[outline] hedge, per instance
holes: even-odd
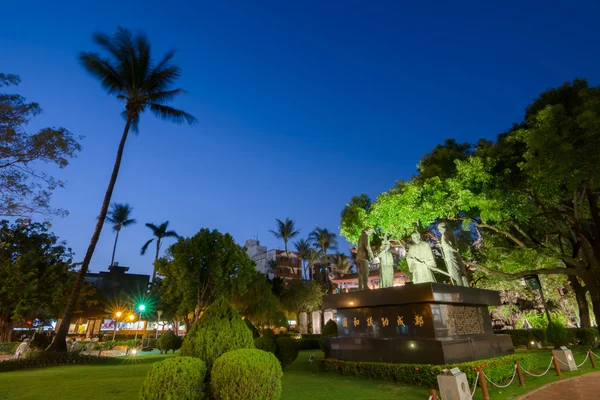
[[[276,346],[277,346],[275,355],[280,362],[282,369],[284,369],[295,361],[298,356],[299,350],[298,346],[295,339],[285,337],[281,337],[276,339]]]
[[[20,344],[19,342],[0,342],[0,354],[13,354],[15,353],[17,348]]]
[[[277,349],[277,345],[275,340],[267,336],[263,336],[254,339],[254,344],[256,348],[257,349],[269,352],[273,354],[276,354]]]
[[[275,400],[280,398],[282,387],[281,381],[283,373],[278,361],[275,356],[271,353],[255,349],[239,349],[224,354],[216,360],[213,367],[210,385],[212,397],[217,400]]]
[[[70,353],[61,353],[38,351],[40,352],[27,352],[25,358],[11,359],[0,361],[0,372],[8,372],[28,368],[55,366],[81,364],[111,364],[115,362],[115,358],[91,355],[82,355]]]
[[[317,339],[311,339],[302,339],[296,340],[297,346],[299,350],[320,350],[320,341],[317,337]],[[316,335],[319,336],[321,335]]]
[[[140,400],[168,400],[172,399],[189,400],[197,400],[206,399],[205,388],[206,366],[204,362],[198,358],[188,357],[174,357],[153,364],[151,368],[148,372],[142,386],[139,396]]]
[[[495,334],[506,334],[511,335],[514,346],[525,346],[530,347],[532,341],[541,343],[545,345],[550,344],[547,338],[546,331],[543,329],[531,329],[527,330],[521,329],[515,330],[495,330]],[[595,328],[566,328],[567,334],[566,342],[576,344],[578,342],[583,345],[593,346],[597,344],[600,339],[600,332]]]
[[[476,377],[475,368],[481,366],[489,379],[495,382],[500,382],[508,380],[513,376],[515,360],[520,360],[521,366],[530,372],[538,367],[539,356],[535,354],[517,354],[484,360],[446,365],[416,364],[401,364],[377,362],[364,362],[344,361],[332,359],[320,359],[316,360],[319,369],[324,372],[335,371],[348,376],[358,376],[404,383],[429,386],[433,387],[437,385],[437,376],[442,374],[442,370],[457,367],[466,374],[471,385]]]

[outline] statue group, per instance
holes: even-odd
[[[461,286],[469,286],[466,268],[458,249],[456,237],[447,224],[442,222],[438,226],[441,236],[441,250],[447,271],[437,268],[435,258],[430,245],[422,239],[420,234],[416,232],[411,235],[413,244],[409,248],[406,257],[409,269],[412,275],[411,282],[416,283],[436,282],[434,272],[446,275],[453,284]],[[375,231],[371,228],[366,228],[362,233],[357,246],[357,260],[359,290],[369,289],[368,284],[369,266],[375,259],[370,243],[370,237]],[[391,246],[388,234],[384,236],[377,255],[380,262],[380,288],[392,287],[394,283],[393,255],[390,251]]]

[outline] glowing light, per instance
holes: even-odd
[[[135,316],[134,315],[130,315],[129,318],[132,322],[135,318]]]
[[[117,318],[120,318],[122,316],[122,312],[121,311],[117,311],[119,312],[115,312],[117,313],[115,314]]]
[[[531,341],[531,345],[535,345],[535,342],[533,341]]]
[[[141,304],[140,306],[139,304],[139,308],[138,306],[139,311],[143,312],[145,309],[145,305]]]
[[[410,343],[410,347],[413,348],[415,347],[415,344],[414,343]]]
[[[131,352],[132,355],[136,355],[138,352],[138,350],[136,349],[132,349]]]

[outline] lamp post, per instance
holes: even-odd
[[[138,308],[140,315],[140,321],[141,321],[143,317],[143,313],[145,309],[145,305],[141,304]],[[137,337],[139,325],[139,320],[136,325],[136,331],[134,340],[137,340]]]
[[[163,312],[162,310],[158,310],[157,313],[157,318],[156,331],[155,338],[158,338],[158,326],[161,316]]]
[[[122,315],[122,313],[123,312],[119,311],[115,313],[115,320],[114,318],[115,325],[113,334],[113,338],[112,340],[114,341],[116,336],[117,326],[119,319]]]

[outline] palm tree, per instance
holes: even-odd
[[[305,261],[308,259],[310,250],[311,250],[311,244],[310,240],[302,239],[297,242],[294,243],[296,250],[299,254],[303,267],[303,275],[308,277],[310,275],[308,275],[306,270]]]
[[[182,89],[171,87],[180,75],[180,68],[170,63],[175,53],[171,50],[157,63],[152,60],[149,40],[142,34],[133,36],[130,31],[120,27],[113,37],[100,33],[94,35],[94,41],[108,54],[104,56],[97,53],[85,52],[80,53],[79,59],[84,68],[100,81],[103,88],[125,104],[122,115],[125,119],[125,126],[122,134],[113,168],[94,231],[66,307],[61,324],[53,341],[48,350],[66,352],[66,336],[85,276],[103,227],[122,159],[124,148],[130,129],[137,132],[141,114],[148,110],[159,118],[177,123],[195,123],[195,117],[165,104],[182,93]]]
[[[119,238],[119,233],[122,227],[125,227],[136,223],[135,219],[130,218],[133,208],[127,204],[112,203],[112,209],[108,213],[105,220],[113,225],[113,229],[116,233],[115,239],[110,266],[114,266],[114,261],[118,238]]]
[[[309,280],[312,280],[312,276],[314,269],[315,262],[316,264],[320,258],[321,260],[321,253],[316,250],[317,249],[311,248],[308,253],[307,256],[308,265],[309,273]]]
[[[337,236],[334,232],[330,232],[325,228],[321,228],[317,227],[310,233],[309,238],[321,252],[322,260],[322,267],[324,270],[325,281],[329,288],[328,268],[327,251],[331,249],[332,250],[337,250]]]
[[[156,239],[156,246],[155,261],[159,259],[159,254],[162,243],[162,239],[171,237],[174,238],[179,238],[179,235],[174,231],[167,231],[168,227],[169,221],[166,221],[157,226],[151,223],[146,223],[145,225],[152,230],[154,237],[146,242],[141,249],[141,255],[145,254],[150,244]],[[154,284],[156,277],[156,266],[154,265],[153,270],[152,281]]]
[[[294,221],[287,218],[283,221],[276,219],[277,226],[277,230],[269,230],[277,239],[283,239],[286,256],[287,258],[288,256],[287,244],[289,240],[297,236],[300,232],[300,230],[296,230]]]
[[[349,273],[352,267],[352,262],[349,260],[347,255],[342,253],[337,253],[335,256],[335,260],[332,266],[333,272],[340,277],[342,277]]]

